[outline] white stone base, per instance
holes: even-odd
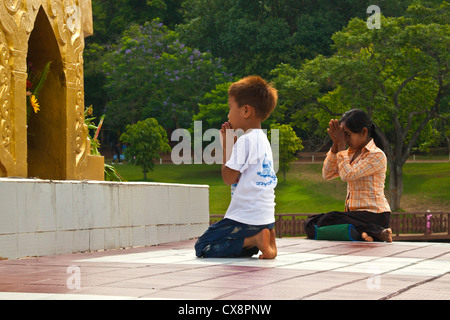
[[[204,185],[186,185],[155,183],[129,183],[86,181],[59,181],[24,179],[0,178],[0,258],[15,259],[30,256],[40,256],[87,251],[153,245],[190,239],[200,236],[209,226],[209,187]]]

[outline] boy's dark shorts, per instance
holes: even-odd
[[[263,225],[250,225],[241,223],[230,219],[225,218],[210,226],[202,236],[197,241],[195,245],[196,256],[199,257],[211,258],[238,257],[250,257],[259,252],[259,249],[255,247],[249,248],[243,248],[244,239],[253,236],[257,234],[264,229],[268,229],[270,230],[274,228],[274,223]]]

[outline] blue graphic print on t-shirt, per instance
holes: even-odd
[[[263,159],[261,171],[257,172],[257,175],[263,178],[265,178],[265,181],[257,181],[255,185],[266,186],[278,183],[277,182],[277,178],[275,173],[273,169],[273,165],[271,160],[269,160],[267,154],[265,154],[264,161]],[[267,179],[271,179],[268,182]]]

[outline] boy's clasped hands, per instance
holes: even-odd
[[[230,158],[231,152],[232,147],[237,140],[237,136],[232,128],[231,124],[228,122],[224,122],[226,123],[223,123],[220,130],[221,134],[220,139],[221,145],[223,149],[224,159],[224,163]]]
[[[222,137],[221,143],[222,142],[226,142],[227,136],[228,133],[228,137],[234,137],[234,142],[236,142],[237,138],[237,137],[232,130],[233,130],[231,124],[228,122],[224,122],[226,123],[223,123],[220,130]],[[228,130],[230,131],[227,131]]]

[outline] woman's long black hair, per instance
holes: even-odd
[[[373,138],[374,142],[378,148],[384,151],[384,145],[383,140],[379,136],[376,131],[376,125],[372,121],[367,113],[361,110],[357,109],[353,109],[344,113],[339,122],[340,123],[345,122],[345,126],[353,133],[362,133],[363,128],[367,128],[369,137]]]

